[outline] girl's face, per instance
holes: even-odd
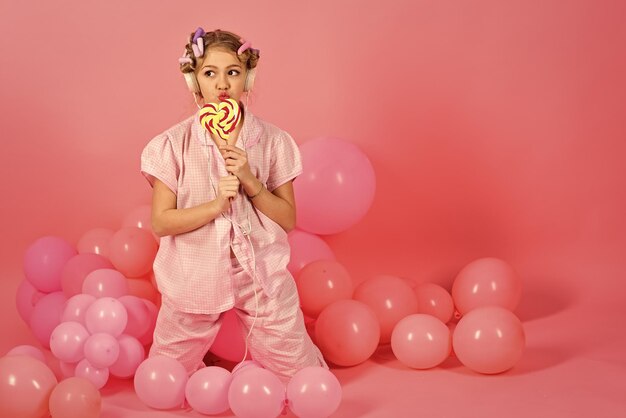
[[[246,75],[246,70],[235,53],[222,47],[213,47],[206,50],[204,58],[196,73],[196,75],[201,91],[205,103],[217,103],[228,98],[231,98],[237,101],[243,93]]]

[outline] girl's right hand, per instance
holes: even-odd
[[[240,184],[239,179],[234,175],[228,175],[230,176],[221,177],[219,180],[216,201],[219,209],[223,212],[229,210],[231,205],[230,198],[234,198],[237,196]]]

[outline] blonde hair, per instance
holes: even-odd
[[[221,47],[233,52],[237,55],[238,59],[245,67],[248,70],[255,68],[260,57],[259,50],[248,48],[238,56],[237,51],[243,44],[240,37],[234,33],[218,29],[214,31],[207,32],[202,36],[205,54],[209,47]],[[180,69],[182,73],[186,73],[195,72],[198,64],[198,60],[204,57],[196,58],[193,52],[192,46],[195,33],[191,33],[188,42],[185,47],[186,52],[185,55],[190,58],[191,62],[185,62],[180,64]]]

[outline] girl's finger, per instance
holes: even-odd
[[[244,151],[243,150],[237,147],[230,145],[226,145],[219,148],[221,149],[221,150],[229,152],[233,152],[239,154],[240,154]]]

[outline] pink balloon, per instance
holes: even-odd
[[[320,314],[316,322],[315,333],[317,344],[326,359],[337,365],[344,366],[352,366],[362,363],[372,355],[378,346],[380,337],[380,325],[375,313],[370,307],[363,303],[355,300],[339,300],[326,307]]]
[[[85,313],[89,306],[96,300],[95,296],[84,294],[76,294],[68,299],[64,305],[61,317],[61,321],[64,322],[73,321],[85,325]]]
[[[30,356],[17,355],[0,357],[0,417],[12,417],[37,418],[46,416],[48,412],[48,401],[51,393],[57,382],[53,372],[42,362]]]
[[[325,307],[338,300],[347,299],[351,299],[353,292],[353,285],[350,275],[344,266],[340,263],[334,260],[317,260],[306,265],[299,273],[296,279],[296,283],[303,313],[309,317],[316,318]]]
[[[402,318],[412,314],[417,313],[417,298],[411,287],[403,280],[397,277],[391,276],[377,276],[361,283],[355,290],[352,299],[360,301],[372,308],[376,315],[380,324],[380,343],[385,344],[390,342],[392,332],[394,327]]]
[[[245,346],[244,333],[240,322],[235,311],[232,309],[223,313],[223,318],[221,326],[215,340],[210,348],[210,352],[228,361],[237,362],[242,361],[245,353]],[[245,359],[250,359],[249,352]]]
[[[97,298],[106,297],[118,298],[128,294],[127,278],[119,272],[113,269],[99,269],[93,271],[87,275],[83,283],[82,289],[82,293],[93,295]]]
[[[100,393],[93,383],[87,379],[76,377],[72,377],[62,381],[52,390],[49,401],[49,407],[52,418],[97,418],[100,416],[102,401]]]
[[[61,315],[63,311],[66,298],[60,290],[46,295],[35,305],[29,321],[29,325],[38,341],[46,348],[50,348],[50,337],[53,331],[60,322]]]
[[[131,295],[148,300],[156,305],[160,305],[161,296],[157,289],[154,287],[150,281],[143,278],[127,278],[128,294]]]
[[[82,293],[83,283],[88,274],[99,269],[113,268],[113,266],[109,260],[102,256],[95,254],[77,254],[66,263],[62,271],[62,277],[61,281],[64,294],[68,297]]]
[[[97,254],[107,258],[109,257],[109,240],[113,237],[114,231],[104,228],[94,228],[84,233],[80,239],[77,245],[78,252],[81,254],[89,254],[87,253]]]
[[[487,374],[494,374],[503,372],[514,366],[521,358],[525,344],[525,334],[520,320],[511,312],[505,308],[494,306],[489,306],[475,309],[464,315],[458,323],[453,333],[453,345],[455,353],[460,362],[469,368],[477,372]]]
[[[137,396],[148,406],[157,409],[169,409],[182,406],[185,398],[185,388],[188,380],[188,376],[187,372],[182,364],[176,360],[162,355],[156,355],[147,359],[140,364],[136,371],[134,379],[134,386]]]
[[[291,249],[291,255],[289,263],[287,267],[291,274],[295,277],[303,267],[311,262],[318,260],[335,260],[335,255],[327,243],[321,238],[316,235],[296,229],[288,233],[288,239]]]
[[[124,218],[122,224],[123,227],[136,227],[147,231],[151,233],[157,242],[159,242],[159,237],[155,235],[152,229],[151,219],[152,209],[151,205],[142,205],[135,208],[128,213]]]
[[[113,235],[109,243],[110,259],[117,270],[128,277],[140,277],[146,275],[152,268],[158,247],[156,242],[150,232],[136,227],[123,227]]]
[[[319,138],[307,142],[300,146],[304,171],[294,184],[296,202],[298,209],[297,228],[316,234],[334,234],[347,230],[359,221],[369,209],[374,197],[376,182],[374,170],[367,156],[354,144],[340,139],[328,138]]]
[[[119,345],[119,355],[117,361],[109,367],[110,374],[119,378],[128,378],[133,377],[138,367],[145,360],[145,350],[141,343],[135,338],[126,334],[122,334],[118,339]]]
[[[156,326],[156,322],[158,314],[158,309],[154,303],[146,299],[142,299],[144,303],[147,307],[149,312],[149,326],[146,332],[137,339],[144,345],[152,344],[153,338],[153,334]]]
[[[118,358],[120,350],[119,344],[116,338],[106,333],[94,333],[86,339],[84,346],[84,355],[91,365],[97,368],[107,368],[116,362]]]
[[[23,355],[29,356],[34,358],[40,361],[46,365],[46,360],[44,355],[42,351],[36,347],[29,345],[20,345],[14,347],[8,352],[7,352],[6,356]]]
[[[205,367],[196,371],[189,379],[186,385],[185,393],[188,403],[196,412],[209,415],[219,414],[229,409],[228,396],[228,392],[232,377],[230,372],[223,368],[219,367]]]
[[[242,371],[252,367],[256,367],[263,368],[261,364],[254,360],[244,360],[244,361],[238,364],[233,368],[231,372],[233,376],[238,373]]]
[[[151,312],[148,306],[144,301],[144,299],[131,295],[128,295],[117,298],[125,306],[128,316],[128,321],[124,333],[137,338],[143,336],[148,330],[152,321]]]
[[[90,381],[98,389],[102,388],[107,382],[109,378],[109,372],[108,368],[97,368],[92,365],[87,359],[82,359],[76,366],[75,372],[75,376],[84,378]]]
[[[452,318],[454,310],[454,304],[450,293],[442,287],[436,284],[430,283],[423,283],[414,288],[418,303],[418,313],[422,313],[434,316],[439,319],[444,323],[449,322]]]
[[[290,380],[287,386],[287,396],[289,409],[299,417],[315,417],[322,418],[327,417],[334,413],[338,408],[341,402],[342,394],[342,389],[340,384],[336,377],[329,371],[321,367],[306,367],[297,372]]]
[[[252,367],[242,371],[233,377],[228,392],[228,400],[232,411],[237,417],[246,418],[267,418],[276,417],[283,411],[285,404],[285,386],[278,377],[268,370],[261,368]]]
[[[451,349],[451,338],[449,328],[440,320],[433,316],[425,314],[413,314],[402,319],[396,326],[393,331],[391,339],[391,345],[393,353],[400,362],[409,367],[417,369],[426,369],[434,367],[442,363],[445,359],[449,357]]]
[[[69,363],[74,363],[84,359],[84,354],[83,349],[88,338],[90,338],[89,333],[81,323],[70,321],[60,323],[53,331],[50,338],[50,348],[53,355],[61,361]]]
[[[124,305],[116,299],[108,297],[104,297],[96,300],[90,305],[85,314],[85,321],[86,327],[90,333],[107,333],[115,337],[120,336],[126,327],[128,320],[128,316]]]
[[[510,265],[504,261],[496,258],[483,258],[471,262],[459,272],[453,284],[452,291],[452,296],[455,304],[460,313],[464,314],[475,308],[493,305],[500,306],[512,311],[517,307],[521,297],[521,281]]]
[[[16,304],[17,310],[24,322],[28,323],[35,305],[46,293],[41,292],[34,287],[28,280],[22,280],[16,292]]]
[[[50,236],[37,239],[27,250],[24,257],[24,272],[27,280],[38,290],[47,293],[53,292],[61,290],[61,277],[62,271],[66,263],[77,253],[73,246],[63,239],[58,237]]]

